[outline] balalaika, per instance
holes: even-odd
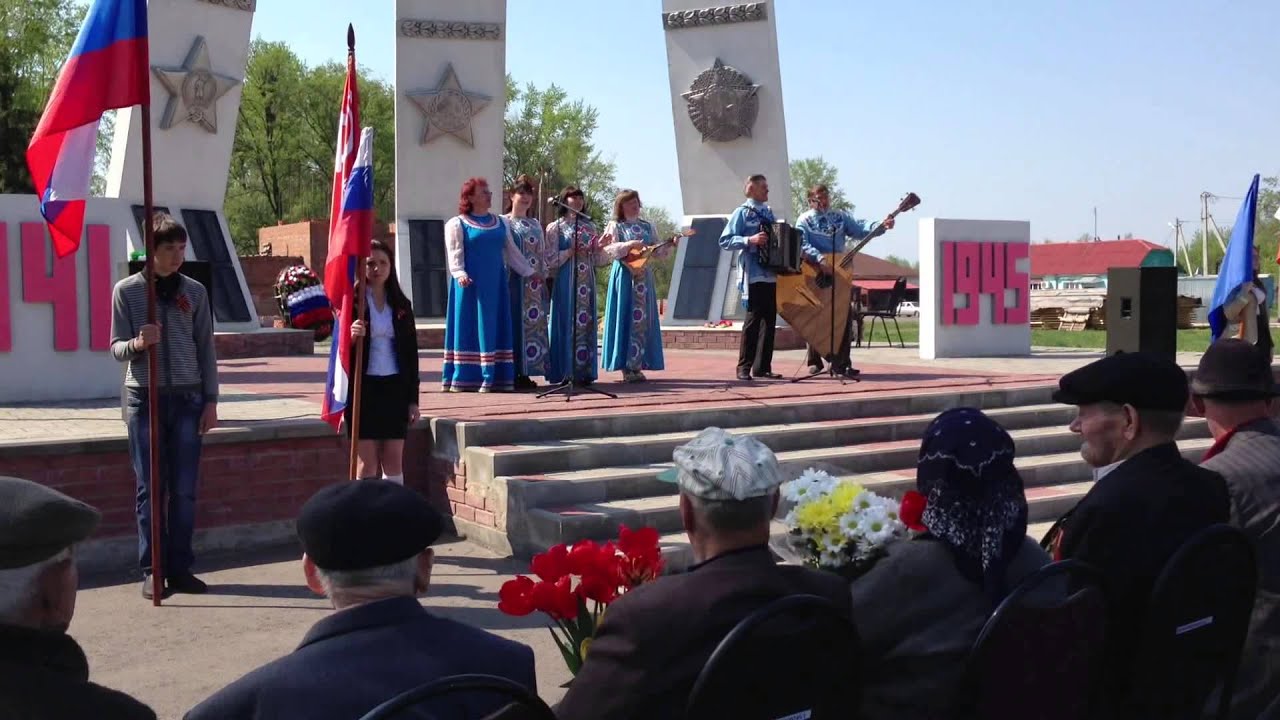
[[[770,222],[761,220],[761,230],[767,234],[767,241],[757,249],[759,263],[764,268],[780,275],[790,275],[800,273],[802,269],[802,231],[784,222]]]

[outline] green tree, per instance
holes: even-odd
[[[589,203],[589,214],[598,222],[606,220],[615,191],[615,165],[603,158],[591,140],[597,127],[598,110],[581,100],[569,100],[567,92],[555,85],[542,90],[529,83],[522,89],[509,75],[506,84],[507,105],[504,136],[504,186],[509,187],[520,174],[526,174],[542,187],[544,197],[552,196],[569,184],[582,189]],[[538,212],[546,213],[543,206]]]
[[[919,271],[919,265],[918,261],[910,261],[895,255],[890,254],[882,258],[886,261],[897,265]]]
[[[67,57],[87,8],[73,0],[0,0],[0,193],[32,193],[33,187],[26,164],[25,153],[58,74]]]
[[[790,183],[793,208],[793,218],[797,218],[804,212],[808,210],[807,195],[809,188],[819,184],[825,184],[829,191],[831,208],[850,212],[854,211],[854,206],[847,198],[839,185],[837,169],[820,157],[796,159],[790,163]]]

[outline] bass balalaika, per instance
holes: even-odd
[[[761,267],[780,275],[789,275],[801,273],[802,268],[802,231],[784,222],[777,221],[771,222],[760,217],[760,228],[767,236],[766,242],[757,249],[758,260]]]

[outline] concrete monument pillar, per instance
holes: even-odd
[[[207,270],[216,326],[221,332],[259,329],[260,325],[223,211],[226,189],[256,0],[148,0],[151,73],[151,119],[153,190],[155,208],[169,212],[187,228],[189,236],[187,259],[202,264],[188,268],[187,274],[198,275]],[[137,222],[128,234],[129,251],[145,249],[141,232],[143,191],[140,111],[135,107],[118,112],[106,197],[122,199],[132,205]]]
[[[919,354],[920,358],[1026,356],[1030,354],[1029,295],[1030,258],[1030,223],[1025,221],[993,221],[925,218],[920,220],[919,231],[920,337]]]
[[[743,182],[750,174],[766,174],[771,192],[769,203],[779,219],[791,219],[789,172],[774,3],[769,1],[707,7],[704,0],[663,0],[662,26],[665,32],[684,219],[698,234],[679,245],[664,322],[671,325],[697,325],[743,314],[738,300],[736,255],[719,250],[718,239],[727,216],[743,201]]]
[[[460,185],[469,177],[485,177],[494,193],[495,213],[502,198],[505,97],[505,42],[506,0],[397,0],[395,29],[396,215],[397,275],[419,318],[442,318],[446,312],[448,280],[443,233],[444,222],[457,214]]]

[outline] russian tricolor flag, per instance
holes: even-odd
[[[48,223],[58,258],[74,253],[80,245],[85,209],[93,169],[98,129],[102,114],[107,110],[149,103],[147,4],[145,0],[93,0],[65,65],[61,71],[27,151],[27,161],[40,202],[41,213]]]
[[[348,402],[352,363],[350,327],[354,319],[355,281],[361,262],[369,256],[373,225],[373,169],[372,164],[373,128],[367,127],[361,131],[358,151],[343,193],[340,218],[332,235],[326,265],[326,291],[332,301],[336,294],[340,300],[338,321],[334,331],[322,412],[322,417],[337,430]],[[329,287],[329,279],[339,279],[340,287]],[[332,272],[336,268],[341,268],[343,273]]]

